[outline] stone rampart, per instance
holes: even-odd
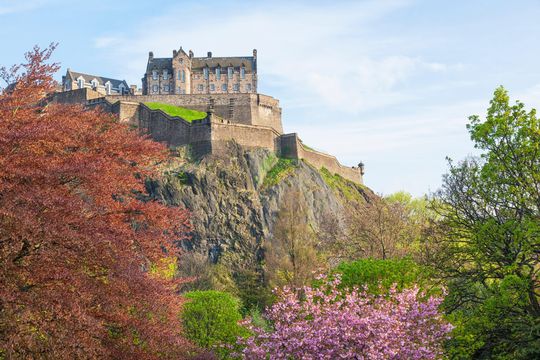
[[[53,101],[67,103],[83,103],[89,108],[99,107],[104,110],[118,115],[121,122],[139,127],[141,134],[147,134],[154,140],[172,146],[190,145],[193,156],[199,157],[209,154],[219,154],[225,152],[228,143],[233,141],[245,148],[266,148],[283,157],[298,159],[303,159],[319,169],[324,168],[349,180],[359,183],[363,182],[361,169],[342,166],[335,157],[306,147],[296,133],[283,135],[281,125],[281,112],[278,101],[271,97],[259,94],[185,95],[159,95],[103,96],[95,91],[85,88],[53,95]],[[190,122],[178,117],[173,117],[160,110],[153,110],[146,106],[144,102],[160,102],[211,113],[204,119]]]
[[[340,175],[344,178],[357,183],[363,183],[363,177],[360,169],[355,167],[348,167],[340,164],[336,157],[305,147],[296,133],[291,134],[286,134],[281,137],[281,151],[282,156],[290,158],[302,159],[319,169],[324,168],[328,169],[331,173]]]
[[[109,102],[114,103],[118,101],[139,102],[141,103],[152,102],[164,103],[196,110],[201,111],[208,112],[212,110],[215,115],[239,124],[269,126],[281,133],[283,132],[281,120],[281,109],[279,106],[279,101],[269,96],[258,94],[190,94],[188,95],[113,95],[105,97]]]

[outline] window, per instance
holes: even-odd
[[[110,90],[112,90],[111,85],[112,84],[108,81],[105,85],[106,93],[108,95],[110,95],[112,91]]]
[[[158,80],[158,74],[157,70],[153,70],[152,72],[152,76],[153,80]]]
[[[199,84],[198,87],[198,91],[201,91],[201,93],[204,89],[203,84]]]
[[[177,80],[181,80],[181,72],[179,69],[177,72]]]
[[[169,70],[165,69],[163,71],[163,80],[168,80],[168,71]]]
[[[156,93],[158,92],[158,85],[153,85],[152,90],[155,94]]]
[[[71,90],[71,84],[70,82],[66,82],[65,85],[65,89],[66,91]]]
[[[164,85],[164,92],[168,93],[170,90],[170,89],[169,85]]]
[[[247,92],[251,92],[251,84],[247,84],[246,86],[246,90]]]
[[[208,67],[205,67],[204,69],[203,67],[204,79],[208,79],[209,75],[209,71]]]
[[[98,85],[98,83],[96,79],[94,79],[91,81],[91,85],[93,89],[97,89]]]
[[[220,80],[221,76],[221,68],[218,66],[215,70],[215,72],[217,80]]]
[[[241,78],[244,79],[245,79],[245,68],[246,67],[242,66],[240,71],[241,73]]]
[[[120,84],[119,86],[119,90],[120,94],[124,94],[124,90],[125,88],[123,84]]]
[[[210,91],[215,91],[215,85],[214,84],[210,84]]]
[[[78,88],[81,89],[85,87],[85,82],[84,77],[83,79],[82,77],[78,79]]]
[[[185,83],[185,76],[186,78],[185,74],[185,70],[182,70],[182,81],[181,79],[182,83]]]
[[[233,87],[234,92],[235,91],[239,91],[239,84],[234,84]]]
[[[227,84],[222,84],[222,91],[225,92],[227,91]]]
[[[228,78],[231,79],[232,79],[233,75],[233,67],[228,67]]]

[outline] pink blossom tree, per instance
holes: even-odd
[[[442,299],[438,297],[432,297],[419,301],[425,296],[416,287],[398,292],[393,287],[387,295],[381,296],[373,295],[357,289],[345,292],[338,289],[340,278],[331,281],[325,280],[326,285],[321,288],[303,287],[300,292],[285,288],[278,292],[278,301],[268,309],[266,317],[274,326],[270,332],[254,326],[248,320],[246,324],[255,335],[247,339],[238,341],[245,346],[240,356],[246,359],[422,359],[435,359],[442,356],[442,343],[453,327],[444,320],[438,309]]]

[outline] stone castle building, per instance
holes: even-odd
[[[257,93],[257,51],[253,49],[253,56],[233,57],[213,57],[211,52],[208,52],[206,57],[195,57],[191,50],[187,54],[181,47],[178,51],[174,49],[172,58],[155,58],[152,51],[149,55],[146,71],[142,79],[142,89],[143,95],[162,94],[224,94],[247,93]]]
[[[153,139],[172,147],[181,146],[188,147],[192,155],[197,158],[212,154],[217,155],[226,154],[230,144],[234,143],[246,148],[265,148],[284,158],[302,159],[318,169],[324,168],[354,182],[363,183],[363,164],[356,167],[343,166],[334,156],[316,150],[304,145],[297,133],[284,134],[282,123],[282,110],[277,99],[257,92],[257,52],[253,49],[253,56],[239,57],[213,57],[209,52],[207,57],[194,57],[192,52],[186,53],[181,49],[173,52],[173,58],[154,58],[150,51],[146,71],[142,81],[142,94],[138,93],[135,86],[128,87],[126,81],[84,74],[68,70],[64,77],[62,90],[50,96],[53,102],[82,104],[89,108],[98,108],[117,115],[120,121],[134,126],[142,134],[147,134]],[[159,103],[205,112],[206,118],[189,121],[177,116],[172,116],[162,110],[149,108],[148,103]]]
[[[132,91],[125,80],[121,80],[75,72],[68,68],[65,76],[62,77],[62,87],[63,91],[67,91],[86,88],[92,89],[104,95],[121,95],[128,94]]]

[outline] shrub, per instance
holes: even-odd
[[[244,328],[238,324],[242,317],[239,310],[240,302],[230,294],[223,292],[212,290],[206,291],[194,291],[183,294],[188,301],[184,306],[181,315],[184,328],[185,336],[200,346],[209,349],[214,349],[218,355],[223,357],[227,355],[228,349],[219,345],[234,344],[239,336],[246,336],[250,333]]]

